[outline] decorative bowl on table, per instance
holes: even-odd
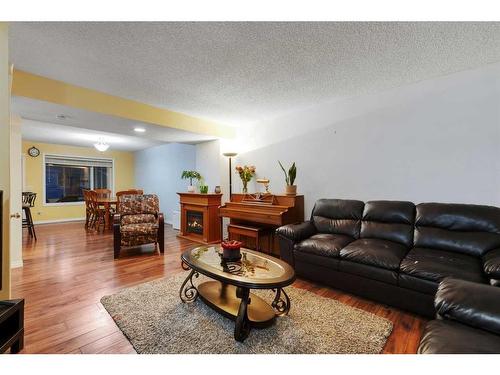
[[[223,250],[222,257],[224,260],[229,261],[236,261],[240,259],[241,258],[241,254],[240,249],[243,243],[241,241],[231,240],[226,240],[221,242],[221,246]]]

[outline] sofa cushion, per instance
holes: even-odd
[[[422,336],[418,350],[418,354],[449,354],[500,353],[500,336],[488,332],[483,330],[477,329],[455,322],[447,320],[434,320],[427,323]]]
[[[342,260],[348,260],[353,262],[365,264],[391,270],[398,270],[402,259],[403,259],[407,252],[407,248],[400,244],[390,241],[379,239],[358,239],[348,245],[340,251],[340,256]]]
[[[158,196],[153,194],[141,195],[133,194],[135,195],[125,195],[120,198],[120,201],[118,206],[118,210],[121,215],[146,214],[157,214],[159,211],[159,201]]]
[[[339,270],[348,273],[364,277],[370,279],[384,282],[390,284],[397,285],[398,277],[397,271],[387,269],[364,264],[345,260],[341,260],[339,266]]]
[[[478,282],[485,282],[482,272],[481,260],[475,257],[454,252],[424,248],[413,248],[401,262],[400,273],[404,274],[438,283],[446,277],[450,276],[466,280]],[[400,275],[400,285],[404,287],[406,282],[403,275]]]
[[[122,235],[128,236],[144,234],[157,234],[159,226],[158,223],[154,222],[156,223],[140,223],[124,225],[120,226],[120,230]]]
[[[415,210],[415,206],[412,202],[400,201],[370,201],[365,204],[361,226],[360,238],[375,238],[388,240],[402,244],[409,248],[412,247],[413,241]]]
[[[122,215],[121,218],[121,224],[124,225],[134,224],[145,223],[153,223],[157,222],[157,217],[153,214],[134,214],[132,215]]]
[[[421,293],[430,295],[434,296],[439,286],[439,282],[437,281],[429,280],[403,273],[400,272],[398,275],[398,285],[404,288],[413,290]]]
[[[338,270],[340,261],[339,258],[331,257],[327,256],[317,255],[313,253],[294,251],[295,264],[310,264],[323,267],[329,269]]]
[[[321,199],[316,202],[311,216],[311,220],[319,233],[342,234],[358,239],[359,235],[364,204],[363,202],[355,200],[329,199]]]
[[[489,206],[462,204],[423,203],[416,206],[416,214],[414,246],[452,251],[479,257],[492,249],[500,247],[500,208]]]
[[[340,250],[354,240],[353,238],[345,235],[321,233],[312,236],[296,244],[294,248],[296,251],[301,252],[309,253],[318,255],[330,257],[339,257]]]

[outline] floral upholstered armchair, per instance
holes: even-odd
[[[164,251],[164,221],[163,214],[159,212],[159,200],[156,195],[151,194],[147,195],[125,195],[121,198],[118,213],[114,215],[113,227],[114,235],[114,259],[119,257],[121,247],[130,247],[153,243],[157,246],[162,254]]]

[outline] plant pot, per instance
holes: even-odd
[[[195,191],[195,187],[192,185],[190,185],[187,187],[187,191],[191,193],[194,193]]]
[[[286,185],[286,195],[291,196],[295,196],[297,193],[297,186],[295,185]]]
[[[208,192],[208,186],[206,185],[202,185],[198,188],[200,189],[200,193],[203,194],[207,194]]]

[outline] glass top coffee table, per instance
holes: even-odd
[[[202,246],[184,252],[181,257],[183,269],[191,271],[179,290],[180,297],[183,302],[193,302],[199,297],[207,305],[218,312],[234,320],[235,324],[234,336],[237,341],[243,341],[247,338],[252,327],[263,328],[272,324],[276,316],[285,315],[290,311],[290,301],[283,288],[293,283],[295,279],[295,273],[292,267],[285,262],[271,256],[244,248],[241,249],[242,258],[238,261],[225,261],[222,257],[222,250],[218,244],[213,246]],[[250,289],[271,289],[275,293],[273,301],[269,304],[258,296],[250,292]],[[214,280],[195,285],[192,278],[197,278],[200,273]]]

